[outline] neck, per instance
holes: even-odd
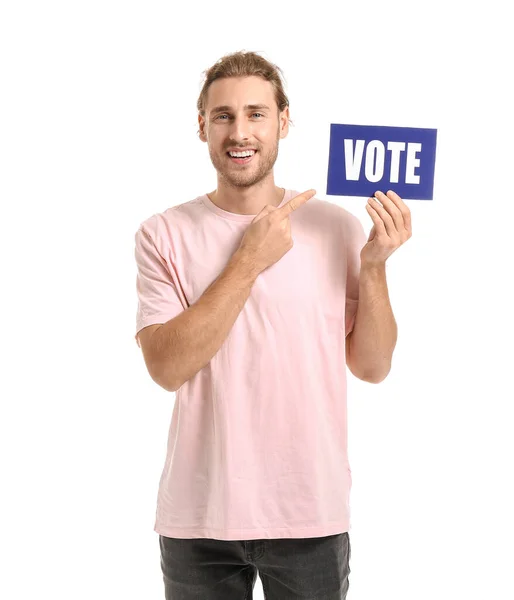
[[[266,183],[262,182],[256,186],[246,187],[228,186],[218,180],[218,186],[216,190],[207,194],[210,200],[219,207],[226,211],[238,214],[256,215],[263,209],[265,205],[279,206],[283,199],[286,190],[275,185],[273,181]]]

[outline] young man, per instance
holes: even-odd
[[[254,53],[237,53],[223,57],[208,72],[198,102],[199,137],[206,144],[217,175],[217,189],[152,216],[141,224],[135,236],[136,246],[138,307],[136,333],[150,376],[165,389],[177,393],[169,434],[168,451],[159,486],[155,528],[159,535],[166,598],[249,599],[259,572],[267,600],[302,598],[345,599],[350,571],[349,506],[351,471],[347,455],[346,366],[361,380],[378,383],[389,373],[397,332],[385,281],[385,259],[410,236],[410,213],[397,194],[376,192],[381,203],[367,205],[374,226],[367,240],[359,219],[339,206],[313,197],[314,189],[303,193],[276,186],[273,173],[280,140],[288,135],[289,104],[276,66]]]

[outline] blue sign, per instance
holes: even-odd
[[[378,189],[384,193],[391,189],[404,199],[433,200],[433,193],[437,130],[405,127],[369,126],[338,124],[331,124],[328,174],[326,194],[371,197]]]

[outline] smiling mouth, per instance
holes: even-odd
[[[236,158],[231,156],[229,152],[226,153],[228,157],[233,163],[238,164],[247,164],[251,162],[257,153],[257,151],[255,151],[253,155],[248,157],[242,158]]]

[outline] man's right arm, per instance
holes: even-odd
[[[239,249],[232,256],[224,270],[195,303],[157,329],[150,338],[150,353],[155,382],[168,391],[175,391],[191,378],[211,360],[225,340],[249,296],[253,285],[259,273],[253,261]]]

